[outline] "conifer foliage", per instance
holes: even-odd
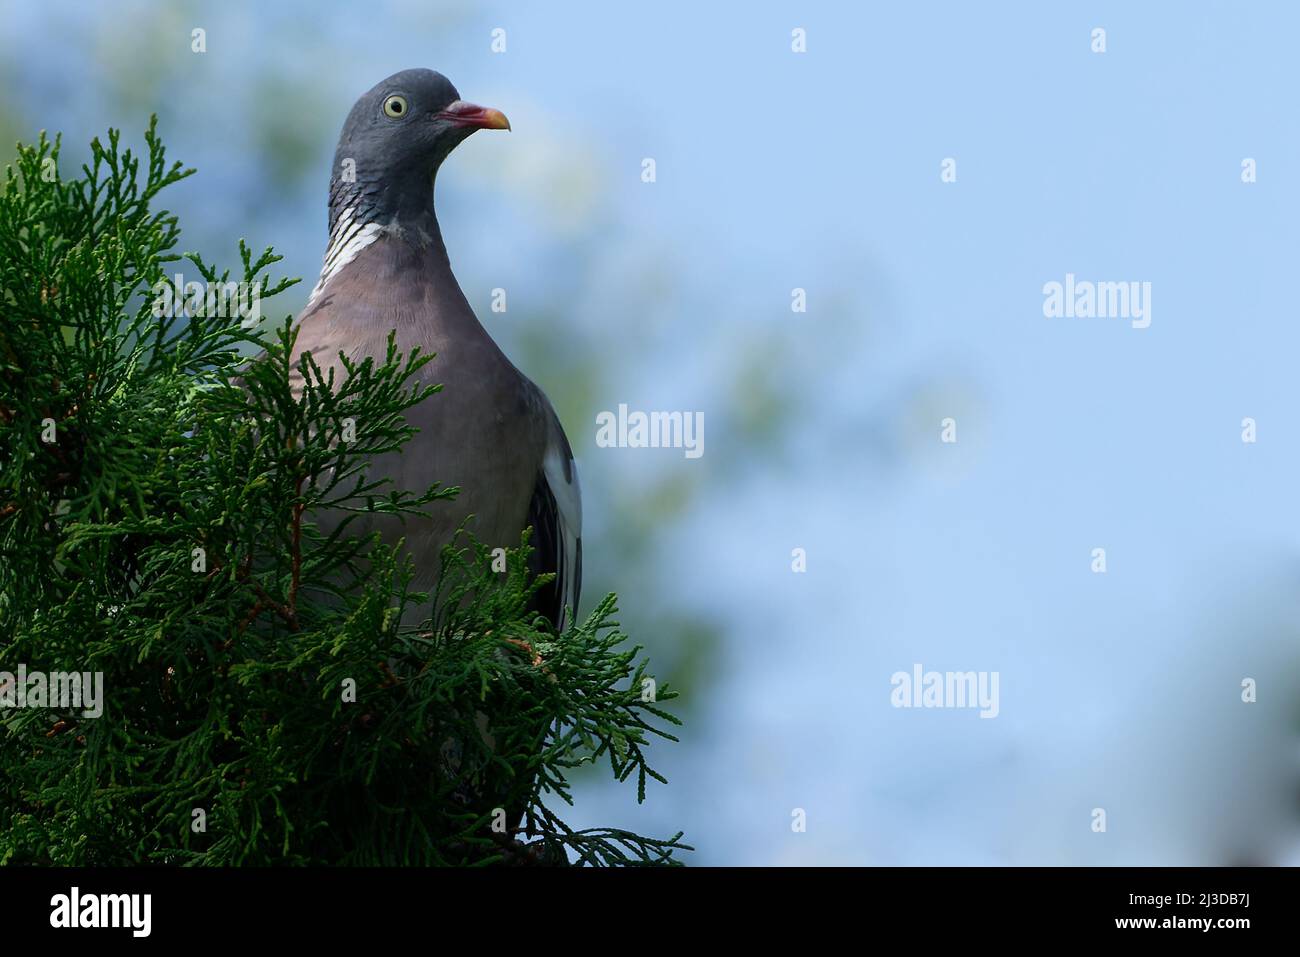
[[[662,706],[674,693],[652,681],[637,647],[625,648],[612,594],[563,635],[528,609],[529,596],[546,581],[527,576],[528,532],[499,571],[488,549],[467,535],[446,551],[436,594],[412,591],[412,568],[399,549],[355,531],[355,517],[369,513],[411,530],[456,488],[396,489],[365,474],[369,457],[398,449],[413,435],[403,413],[420,401],[438,402],[435,357],[396,351],[349,365],[344,382],[326,381],[309,361],[296,370],[306,382],[298,399],[289,386],[293,328],[288,319],[267,331],[211,293],[159,309],[157,290],[183,267],[206,289],[255,289],[260,308],[295,281],[268,276],[280,257],[239,245],[240,267],[233,275],[179,249],[178,219],[155,208],[159,192],[194,172],[171,164],[151,123],[145,156],[120,148],[117,131],[94,143],[77,179],[60,176],[58,139],[21,148],[0,189],[0,862],[61,865],[454,864],[569,862],[596,865],[678,863],[682,834],[659,840],[616,829],[572,830],[553,810],[572,803],[569,776],[581,765],[597,763],[646,794],[648,743],[680,722]],[[59,675],[102,676],[101,712],[57,695]],[[348,517],[326,534],[316,520],[324,512]]]

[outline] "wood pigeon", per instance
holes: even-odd
[[[329,196],[329,241],[320,278],[302,314],[292,361],[295,395],[303,385],[296,364],[308,352],[326,377],[333,368],[336,383],[347,377],[338,353],[356,361],[385,355],[389,333],[396,329],[396,347],[405,354],[415,347],[438,355],[426,368],[444,389],[407,412],[408,423],[420,430],[401,452],[375,458],[368,477],[390,477],[398,488],[421,491],[434,481],[461,487],[456,500],[435,503],[433,520],[407,527],[406,546],[416,565],[415,589],[431,589],[439,571],[441,551],[469,515],[468,530],[491,548],[517,546],[524,527],[533,526],[534,573],[555,572],[555,582],[537,593],[537,607],[562,631],[566,626],[566,609],[577,614],[582,570],[580,489],[570,445],[547,396],[509,361],[476,317],[453,274],[434,209],[434,176],[451,151],[477,129],[510,129],[503,113],[465,102],[445,76],[424,68],[394,73],[361,96],[347,116],[334,157]],[[390,522],[360,527],[360,531],[380,528],[391,541],[399,532]]]

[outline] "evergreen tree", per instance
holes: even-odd
[[[344,382],[326,382],[308,360],[300,400],[289,390],[290,320],[267,332],[249,318],[295,281],[268,277],[279,257],[240,246],[240,270],[220,272],[195,254],[178,255],[178,219],[153,207],[160,191],[193,172],[168,163],[152,123],[145,157],[96,140],[78,179],[61,178],[58,139],[23,148],[0,189],[0,862],[83,866],[154,862],[200,865],[299,864],[677,863],[681,833],[663,841],[613,829],[572,830],[547,804],[572,801],[568,776],[577,766],[599,761],[645,796],[648,742],[679,721],[660,706],[674,694],[654,684],[636,647],[625,649],[612,594],[563,635],[527,609],[530,595],[547,581],[527,576],[528,532],[504,562],[467,534],[446,551],[436,593],[411,591],[412,569],[400,550],[350,533],[351,516],[375,512],[412,526],[457,489],[395,489],[364,474],[366,461],[410,439],[403,412],[438,395],[416,373],[437,374],[435,357],[395,351],[350,365]],[[102,702],[56,700],[56,675],[102,673]],[[197,272],[202,295],[163,296],[183,262]],[[326,536],[314,520],[327,509],[350,516]],[[430,610],[422,627],[401,625],[412,602]],[[525,809],[523,833],[513,833],[508,808]]]

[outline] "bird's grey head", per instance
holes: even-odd
[[[331,232],[346,209],[354,222],[389,224],[395,220],[414,221],[431,211],[434,174],[449,153],[477,129],[509,129],[509,124],[502,112],[462,101],[454,85],[444,76],[429,69],[410,69],[394,74],[373,87],[356,102],[346,119],[335,155],[330,189],[330,216]]]

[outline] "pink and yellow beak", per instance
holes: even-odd
[[[457,125],[479,129],[510,130],[510,123],[504,114],[498,110],[458,100],[449,105],[446,109],[436,115],[440,118],[445,119]]]

